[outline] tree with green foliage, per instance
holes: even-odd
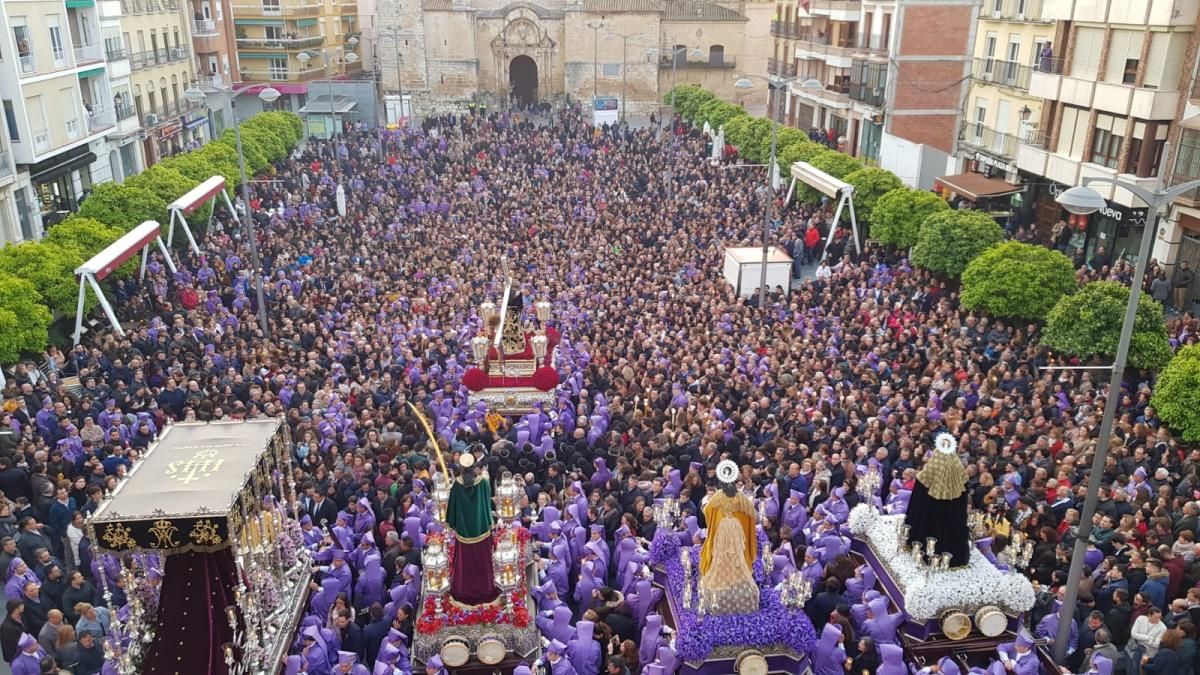
[[[973,210],[948,210],[935,213],[926,218],[920,228],[916,243],[911,252],[911,264],[950,278],[958,278],[970,262],[989,247],[1004,239],[1004,231],[989,214]]]
[[[1060,252],[1038,245],[1009,240],[992,246],[969,263],[963,272],[961,302],[964,307],[998,317],[1031,320],[1042,320],[1061,298],[1078,289],[1073,262]]]
[[[80,206],[78,214],[83,217],[93,219],[124,231],[128,231],[148,220],[154,220],[161,223],[166,222],[168,202],[146,188],[133,185],[108,182],[95,185]]]
[[[1041,342],[1052,349],[1070,355],[1085,358],[1097,356],[1111,359],[1116,354],[1121,327],[1129,300],[1129,289],[1117,281],[1097,281],[1085,285],[1076,293],[1061,297],[1047,315]],[[1142,294],[1137,308],[1128,362],[1137,369],[1159,369],[1166,365],[1172,356],[1163,307],[1146,294]]]
[[[0,273],[0,363],[14,363],[24,355],[40,352],[48,342],[48,328],[52,321],[52,313],[41,303],[37,288],[28,280],[16,275]]]
[[[903,249],[908,249],[915,245],[921,224],[930,216],[936,213],[949,210],[948,204],[936,194],[921,190],[914,190],[904,187],[899,187],[881,195],[872,208],[870,224],[870,235],[874,240]]]
[[[51,310],[65,314],[73,314],[76,308],[78,285],[74,272],[85,260],[81,250],[73,246],[66,246],[45,242],[25,242],[15,245],[11,244],[0,250],[0,272],[28,280],[32,283],[41,299]],[[89,296],[85,305],[85,311],[89,311],[95,306],[95,300]]]
[[[110,226],[95,219],[85,217],[75,214],[50,228],[42,241],[61,246],[72,246],[78,249],[86,260],[119,239],[124,233],[120,229]]]
[[[827,150],[824,146],[805,139],[785,144],[781,144],[777,150],[777,156],[781,167],[785,169],[784,175],[789,175],[791,166],[797,162],[810,162],[815,156]]]
[[[256,175],[264,171],[270,164],[266,154],[256,142],[243,135],[242,141],[243,151],[248,175]],[[236,147],[236,137],[233,129],[226,129],[217,140],[209,144],[219,143],[227,146],[234,151],[234,156],[237,156]]]
[[[726,124],[735,117],[748,114],[743,108],[719,99],[715,99],[702,104],[697,119],[692,122],[702,127],[704,122],[708,122],[712,128],[717,128]]]
[[[903,187],[902,182],[891,172],[881,168],[865,167],[848,173],[842,179],[854,187],[853,200],[856,216],[859,222],[872,222],[872,216],[875,205],[881,196],[895,189]]]
[[[701,108],[704,104],[717,98],[713,93],[698,85],[687,84],[674,87],[674,102],[676,112],[685,120],[689,122],[695,122]],[[663,100],[664,105],[670,105],[672,101],[672,92],[668,91]]]
[[[1193,344],[1184,347],[1175,354],[1159,375],[1154,385],[1151,403],[1160,418],[1167,422],[1172,432],[1188,443],[1200,442],[1200,345]]]
[[[288,140],[290,134],[289,130],[278,128],[265,121],[260,121],[256,118],[252,118],[242,124],[243,143],[248,139],[259,144],[266,154],[269,161],[273,163],[281,160],[286,157],[292,147]]]

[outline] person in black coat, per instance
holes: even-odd
[[[382,642],[386,637],[391,627],[391,622],[385,618],[382,605],[374,602],[368,609],[369,623],[363,630],[364,654],[365,665],[369,668],[373,668],[376,659],[380,650]]]
[[[6,605],[6,617],[0,625],[0,652],[5,663],[11,663],[16,656],[21,635],[27,632],[22,617],[24,610],[24,603],[19,600],[9,600]]]
[[[335,629],[339,631],[341,642],[339,651],[353,652],[361,659],[364,653],[364,642],[362,629],[352,620],[349,609],[343,609],[335,618],[334,623]]]
[[[48,619],[48,613],[52,608],[46,600],[41,596],[39,583],[34,582],[27,582],[24,588],[24,594],[22,598],[24,605],[24,610],[22,618],[24,624],[31,635],[37,636]]]

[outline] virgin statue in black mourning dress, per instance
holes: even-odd
[[[948,553],[952,555],[950,568],[968,565],[971,541],[967,521],[969,496],[966,487],[968,478],[962,462],[956,452],[956,443],[949,434],[940,434],[935,440],[934,452],[918,475],[904,521],[909,527],[908,543],[919,542],[924,548],[927,537],[937,538],[936,548],[937,554]]]

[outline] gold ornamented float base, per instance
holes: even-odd
[[[477,401],[483,401],[489,409],[503,415],[519,415],[528,413],[534,410],[535,403],[541,402],[544,410],[551,410],[555,402],[555,391],[543,391],[533,387],[491,387],[471,394],[470,399],[472,405]]]

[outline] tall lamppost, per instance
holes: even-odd
[[[742,75],[736,80],[734,87],[739,90],[748,90],[754,87],[752,80],[758,80],[768,83],[768,106],[771,112],[771,138],[767,177],[765,214],[762,230],[762,252],[759,301],[760,309],[766,310],[767,280],[767,270],[769,258],[769,231],[773,208],[773,201],[775,194],[773,183],[775,175],[778,170],[776,157],[778,120],[777,122],[778,105],[774,105],[774,92],[796,81],[798,77],[778,78],[755,75]],[[811,88],[813,80],[807,80],[801,85],[805,88]]]
[[[647,49],[647,55],[656,57],[661,53],[670,53],[672,62],[672,86],[670,103],[672,120],[669,136],[674,144],[674,132],[673,119],[675,112],[676,78],[679,55],[686,53],[694,58],[702,57],[703,53],[700,49],[694,48],[689,52],[687,48],[682,46],[669,50],[661,50],[655,47]],[[674,157],[672,152],[668,159],[666,174],[667,194],[669,200],[672,196],[673,186],[673,167]]]
[[[594,56],[593,63],[593,90],[592,108],[594,116],[597,94],[598,70],[598,31],[607,25],[604,21],[590,22],[585,26],[593,31]]]
[[[627,69],[628,65],[627,56],[628,39],[636,34],[625,34],[614,32],[610,32],[607,37],[608,39],[619,38],[623,40],[622,55],[622,86],[621,109],[620,121],[625,123],[626,113],[627,83]]]
[[[387,31],[390,35],[384,40],[384,44],[390,43],[394,46],[395,54],[395,65],[397,77],[396,81],[398,100],[399,98],[398,111],[398,123],[402,124],[405,117],[403,95],[401,67],[401,53],[398,26],[392,26]]]
[[[265,337],[270,337],[263,287],[263,270],[257,246],[254,221],[251,212],[244,154],[240,130],[240,123],[236,111],[236,98],[247,90],[218,89],[210,94],[193,85],[184,91],[184,98],[192,102],[203,104],[211,117],[212,109],[208,102],[210,95],[224,98],[229,103],[232,114],[236,148],[239,162],[240,192],[242,204],[242,225],[249,245],[253,269],[259,326]],[[263,102],[269,104],[279,99],[281,93],[276,89],[269,86],[259,91],[258,98]]]
[[[1200,180],[1195,180],[1164,190],[1151,191],[1131,182],[1105,177],[1091,177],[1083,179],[1083,185],[1071,188],[1061,193],[1056,200],[1068,211],[1077,215],[1088,215],[1106,207],[1106,200],[1095,190],[1087,186],[1097,183],[1110,184],[1131,192],[1148,205],[1150,213],[1139,245],[1134,274],[1131,280],[1129,300],[1125,311],[1111,373],[1109,386],[1087,487],[1087,491],[1070,564],[1063,605],[1059,610],[1059,624],[1053,652],[1056,663],[1062,663],[1066,653],[1071,622],[1075,615],[1083,563],[1097,505],[1101,480],[1104,471],[1125,369],[1146,267],[1159,218],[1159,211],[1187,192],[1200,187]]]

